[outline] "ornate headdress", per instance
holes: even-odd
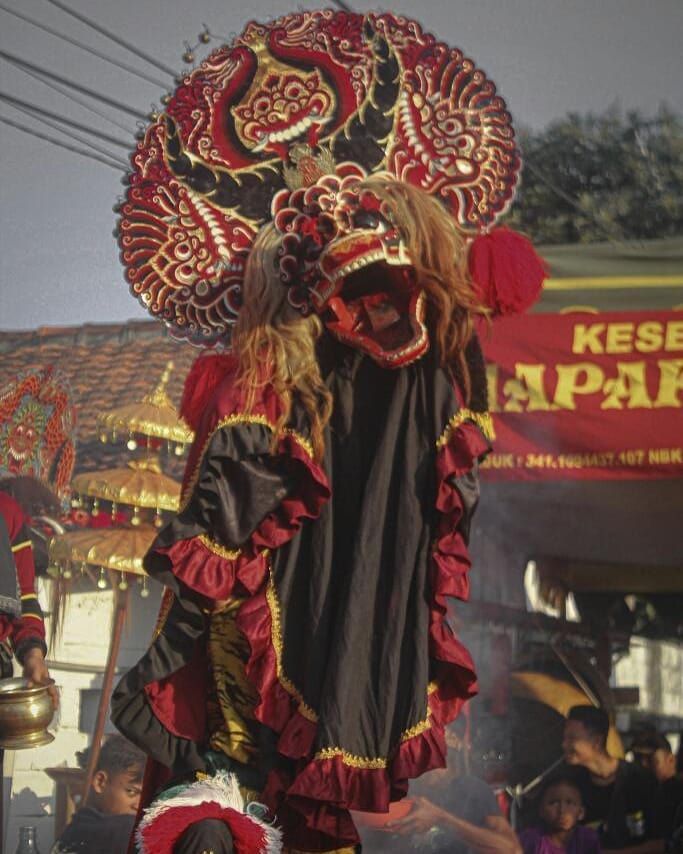
[[[0,389],[0,477],[28,475],[48,485],[61,499],[67,495],[75,461],[75,412],[66,378],[52,367],[24,371]]]
[[[305,311],[326,311],[348,273],[376,261],[407,270],[411,265],[386,205],[361,187],[364,177],[381,172],[426,191],[441,200],[462,230],[473,236],[489,227],[512,201],[520,164],[510,117],[492,82],[462,52],[437,41],[414,21],[388,13],[363,15],[330,10],[289,14],[267,25],[250,23],[231,45],[220,48],[184,79],[168,103],[166,113],[148,128],[135,153],[119,230],[123,261],[132,291],[149,311],[169,324],[175,334],[208,345],[227,340],[240,306],[241,284],[250,247],[260,227],[272,219],[283,237],[279,271],[291,303]],[[373,324],[381,325],[380,310],[365,299]],[[421,322],[415,305],[416,336]]]

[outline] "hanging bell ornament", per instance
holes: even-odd
[[[174,451],[176,456],[181,456],[184,452],[184,445],[182,444],[177,444],[175,447],[175,451]]]
[[[105,571],[104,567],[101,567],[99,577],[97,583],[97,587],[102,590],[107,588],[107,583]]]
[[[141,583],[141,589],[140,594],[143,599],[149,597],[150,593],[148,586],[148,582],[146,577],[143,577]]]
[[[122,591],[124,591],[128,589],[129,585],[126,576],[122,572],[120,580],[118,584],[118,589]]]
[[[201,44],[206,44],[210,43],[211,39],[211,35],[207,25],[203,23],[203,30],[199,33],[198,38]]]
[[[86,563],[84,560],[80,565],[80,573],[81,575],[85,575],[86,569]]]
[[[155,514],[153,522],[155,528],[160,529],[163,525],[163,520],[160,509],[157,507]]]
[[[96,497],[93,502],[92,507],[91,514],[94,518],[95,517],[99,515],[99,501]]]
[[[130,521],[130,524],[135,527],[140,526],[141,522],[139,514],[139,509],[136,505],[133,509],[133,515]]]
[[[60,567],[54,564],[50,564],[47,569],[47,574],[52,578],[58,578],[60,574]]]
[[[69,580],[72,578],[73,574],[69,564],[68,566],[68,563],[62,574],[64,579]]]
[[[137,441],[133,438],[132,434],[127,443],[127,446],[128,450],[133,451],[137,449],[138,445]]]
[[[107,442],[107,438],[108,438],[106,433],[102,432],[100,435],[100,441],[104,444],[108,443]]]
[[[195,61],[195,56],[191,46],[188,42],[184,42],[185,51],[182,56],[183,61],[187,64],[191,64]]]

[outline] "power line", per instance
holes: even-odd
[[[17,98],[0,91],[0,99],[13,106],[26,109],[35,114],[46,117],[73,128],[82,131],[102,140],[123,148],[127,151],[131,150],[133,146],[132,142],[127,142],[73,120],[68,119],[58,114]]]
[[[167,88],[167,83],[159,80],[113,57],[106,55],[84,43],[58,31],[0,3],[0,9],[36,27],[97,57],[102,60],[120,68],[146,81],[163,88]]]
[[[104,164],[120,173],[122,171],[120,166],[105,158],[91,152],[80,149],[29,128],[21,124],[0,115],[0,122],[23,132],[38,139],[45,141],[56,146]]]
[[[104,155],[108,157],[125,169],[129,168],[127,162],[120,159],[106,149],[102,148],[89,140],[64,128],[60,127],[57,123],[45,118],[39,117],[29,109],[13,104],[13,108],[32,118],[61,133],[70,138],[87,146],[94,151]]]
[[[20,65],[16,65],[17,68],[39,82],[62,95],[85,109],[117,127],[122,130],[133,135],[136,131],[125,126],[109,116],[93,107],[85,101],[73,95],[67,90],[56,84],[50,82],[42,76]],[[10,60],[5,60],[14,65],[16,64]]]
[[[175,79],[178,74],[178,72],[157,60],[126,41],[116,34],[109,31],[94,21],[79,13],[64,4],[58,0],[46,0],[50,3],[98,32],[154,66],[158,69],[165,72]]]
[[[72,89],[95,99],[130,115],[138,119],[146,120],[147,116],[143,113],[121,102],[111,98],[96,91],[56,74],[6,51],[0,50],[0,57],[18,66],[28,68],[40,75],[64,85]]]

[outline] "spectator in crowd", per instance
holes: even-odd
[[[683,817],[676,818],[683,807],[683,774],[677,773],[676,758],[667,738],[655,731],[638,733],[631,746],[635,761],[656,778],[657,782],[653,805],[653,834],[657,839],[670,840]]]
[[[373,854],[417,852],[435,854],[522,854],[518,839],[506,818],[502,815],[493,791],[483,780],[465,773],[463,760],[464,746],[453,727],[446,732],[449,748],[447,769],[432,771],[412,785],[410,795],[411,807],[408,813],[400,818],[391,820],[381,829],[371,832],[363,831],[363,818],[359,817],[363,847]]]
[[[145,754],[120,735],[112,735],[102,746],[85,806],[78,810],[52,849],[53,854],[126,854],[139,803],[145,760]]]
[[[35,569],[32,544],[28,531],[27,520],[19,504],[7,492],[0,488],[0,678],[11,678],[14,670],[13,657],[17,659],[22,669],[22,675],[33,685],[50,684],[49,691],[55,709],[58,704],[58,693],[51,681],[46,662],[45,629],[42,612],[35,589]],[[3,800],[0,793],[0,831],[3,826]],[[4,751],[0,748],[0,778],[2,774]]]
[[[540,791],[538,802],[538,824],[523,831],[520,835],[520,841],[524,854],[598,854],[601,850],[597,833],[594,829],[579,825],[585,814],[581,791],[574,778],[568,775],[550,777]]]
[[[35,685],[49,682],[49,674],[45,659],[47,651],[45,640],[45,629],[42,613],[35,590],[35,570],[32,544],[28,531],[27,520],[19,504],[4,490],[0,490],[0,678],[12,677],[12,651],[22,667],[23,676]],[[58,701],[56,689],[52,686],[50,691],[55,707]]]
[[[619,851],[623,854],[655,854],[663,849],[663,844],[653,838],[652,818],[651,811],[656,783],[655,777],[636,764],[623,761],[611,756],[606,748],[609,725],[608,716],[602,709],[586,706],[571,707],[565,726],[562,747],[567,765],[576,766],[578,783],[581,789],[585,810],[584,823],[597,828],[603,849]]]

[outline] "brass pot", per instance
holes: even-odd
[[[0,748],[13,750],[40,746],[53,742],[54,736],[46,730],[54,715],[54,709],[47,689],[54,683],[52,679],[48,684],[30,687],[28,681],[23,678],[0,679]]]

